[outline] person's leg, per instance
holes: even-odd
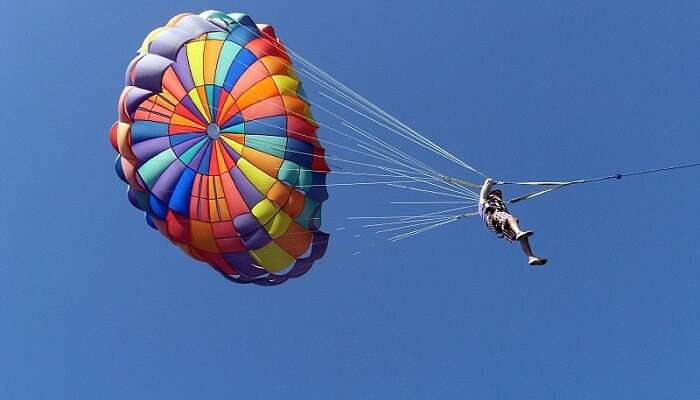
[[[507,219],[507,227],[513,234],[517,241],[521,238],[526,238],[534,234],[530,231],[523,231],[520,227],[518,221],[515,217],[511,216]]]
[[[531,246],[530,246],[528,237],[522,237],[519,241],[524,252],[528,256],[528,265],[544,265],[547,261],[546,259],[537,257],[533,253]]]

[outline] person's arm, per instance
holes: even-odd
[[[492,188],[495,184],[496,182],[489,178],[487,178],[484,183],[481,189],[480,198],[480,203],[479,201],[480,209],[481,209],[486,202],[489,194]]]

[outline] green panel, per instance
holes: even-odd
[[[205,137],[193,146],[180,156],[181,161],[186,165],[190,163],[195,156],[207,142],[206,137]]]
[[[234,133],[245,134],[245,122],[241,124],[236,125],[221,130],[222,133]]]
[[[304,207],[301,214],[294,220],[301,225],[306,229],[309,229],[309,221],[314,219],[316,210],[318,208],[319,204],[311,199],[305,197]],[[317,219],[317,223],[321,222]]]
[[[261,135],[246,135],[245,140],[245,145],[249,147],[282,159],[284,158],[285,150],[287,141],[287,137],[280,137]]]
[[[215,84],[218,86],[223,87],[228,72],[233,61],[238,54],[241,49],[241,46],[233,42],[229,41],[225,41],[219,56],[219,59],[217,65],[215,77]]]
[[[167,149],[159,154],[152,158],[137,170],[147,186],[150,190],[160,176],[177,158],[176,154],[171,149]]]
[[[228,32],[216,32],[212,33],[209,33],[207,36],[208,39],[213,40],[225,40],[228,35]]]
[[[285,182],[296,187],[299,176],[301,166],[289,160],[285,160],[282,164],[279,171],[277,176],[278,180]]]
[[[307,168],[301,167],[301,170],[299,174],[299,180],[297,186],[301,191],[308,192],[312,188],[311,186],[313,183],[313,172]]]
[[[206,93],[207,97],[207,101],[209,106],[210,114],[213,117],[218,114],[218,110],[214,110],[214,109],[217,105],[214,104],[214,85],[206,85],[205,88]]]

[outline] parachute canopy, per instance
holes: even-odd
[[[325,182],[329,169],[325,162],[324,151],[316,135],[317,128],[285,47],[269,25],[257,25],[246,15],[209,11],[198,15],[180,14],[147,36],[137,56],[127,68],[126,85],[119,100],[118,111],[119,119],[111,129],[111,142],[119,154],[116,165],[117,175],[128,184],[128,198],[135,207],[145,212],[147,222],[193,258],[206,262],[234,282],[273,285],[303,274],[325,253],[329,235],[320,231],[322,203],[328,198]]]

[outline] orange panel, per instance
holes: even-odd
[[[289,75],[289,61],[283,58],[275,56],[266,56],[260,60],[265,66],[271,75]]]
[[[222,47],[224,42],[220,40],[206,40],[205,45],[203,62],[204,66],[204,78],[205,84],[213,84],[214,82],[217,63],[219,56]]]
[[[219,252],[213,235],[212,228],[210,223],[192,220],[190,224],[191,231],[192,245],[197,248],[207,251],[214,252]]]
[[[292,221],[287,232],[274,241],[287,253],[294,258],[300,258],[306,251],[310,245],[312,240],[312,234],[304,229],[302,226]]]
[[[248,107],[263,100],[280,95],[277,86],[272,78],[268,78],[259,82],[253,86],[247,91],[239,97],[234,95],[237,99],[237,105],[239,109],[243,110]]]
[[[254,149],[249,147],[244,147],[242,154],[243,157],[256,167],[264,172],[271,177],[276,178],[279,170],[282,164],[283,160],[271,155]]]
[[[287,203],[291,195],[293,188],[289,185],[281,181],[277,181],[267,195],[267,198],[274,202],[280,207],[284,207]]]
[[[265,65],[265,64],[258,60],[246,70],[236,83],[231,92],[232,96],[237,99],[257,83],[271,76],[270,74]]]
[[[283,207],[284,211],[293,218],[295,218],[299,216],[303,210],[305,197],[303,193],[295,189],[291,193],[291,195],[287,202]]]

